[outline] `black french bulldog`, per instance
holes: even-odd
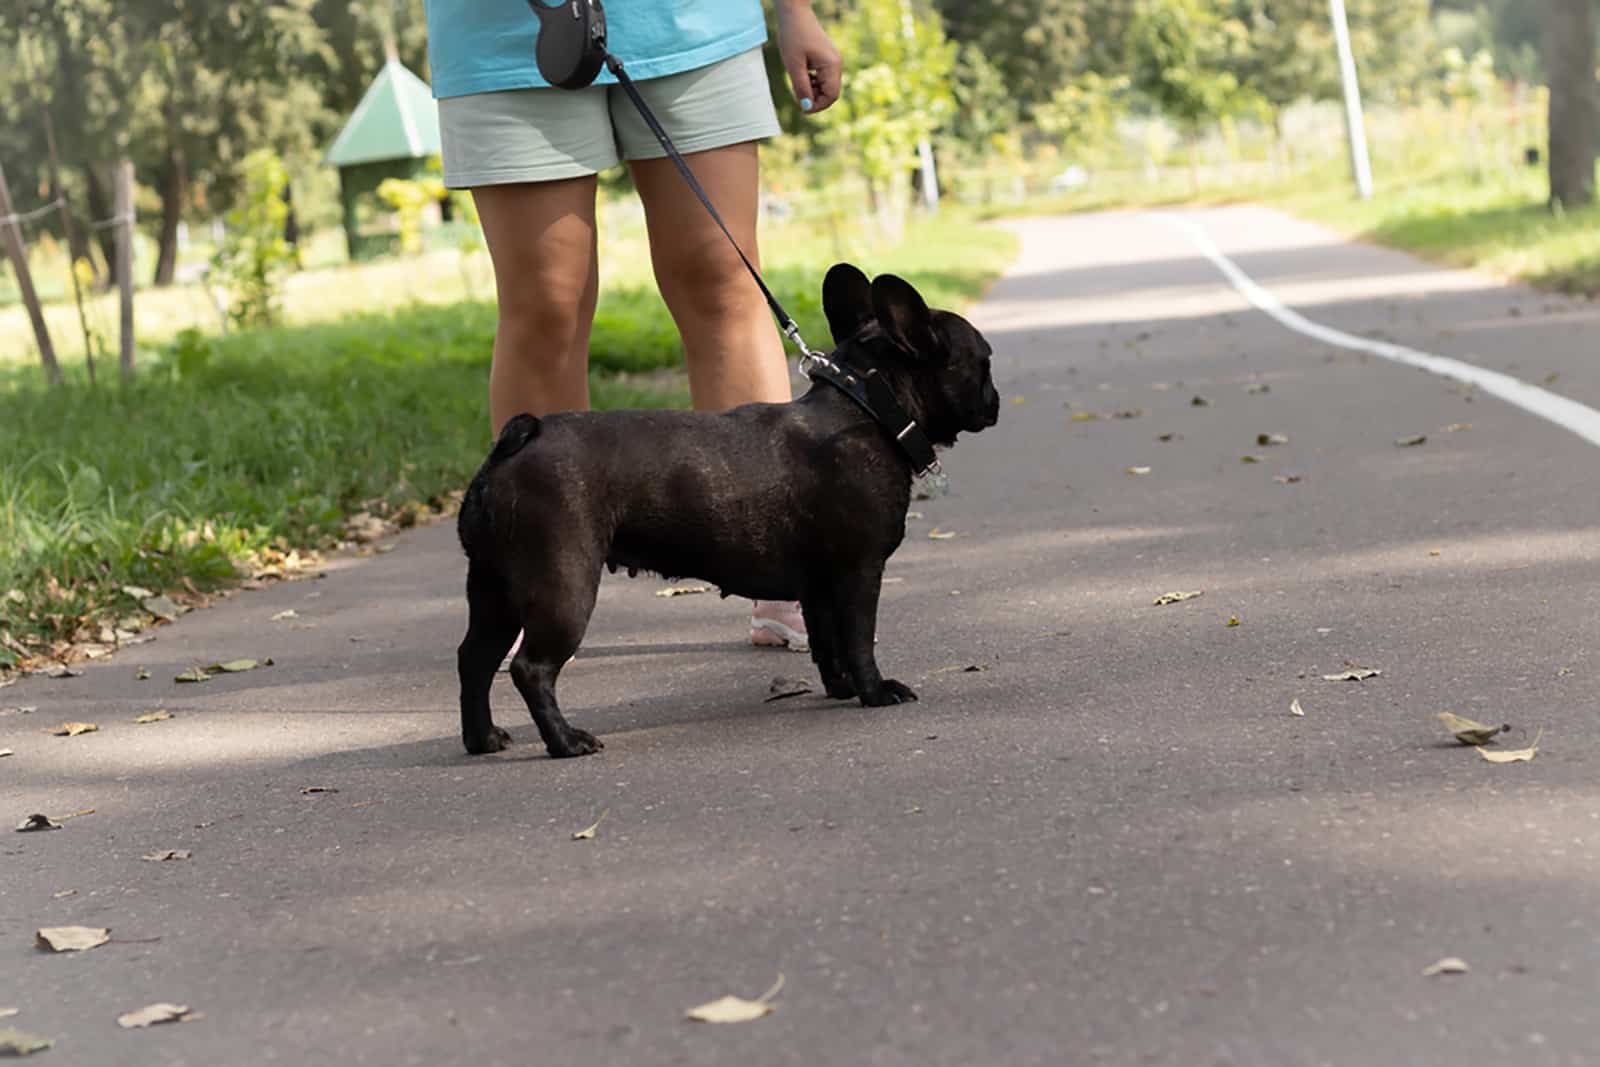
[[[828,695],[874,707],[917,699],[910,687],[881,675],[874,657],[875,622],[884,563],[902,542],[913,474],[910,462],[878,423],[836,388],[819,382],[790,404],[748,404],[723,413],[630,411],[521,415],[510,420],[465,495],[457,528],[468,560],[469,626],[458,652],[463,738],[468,754],[499,752],[511,738],[492,722],[489,695],[498,666],[522,631],[510,672],[552,757],[586,756],[604,746],[596,737],[564,720],[554,693],[559,672],[581,643],[595,603],[602,565],[705,580],[740,598],[801,601],[812,654]],[[854,266],[838,263],[826,274],[822,299],[839,361],[886,378],[900,403],[934,444],[951,445],[960,431],[977,432],[996,424],[1000,400],[991,376],[989,343],[959,314],[930,310],[912,285],[890,274],[870,280]]]

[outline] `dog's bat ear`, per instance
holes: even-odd
[[[903,279],[891,274],[884,274],[876,277],[871,284],[871,295],[874,311],[879,322],[892,337],[913,354],[930,359],[937,354],[930,310],[916,289]]]
[[[865,274],[850,263],[838,263],[828,271],[823,284],[823,306],[835,344],[842,344],[855,334],[863,325],[874,317],[872,286]]]

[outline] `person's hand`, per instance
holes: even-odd
[[[811,8],[810,0],[779,0],[777,7],[779,52],[802,110],[811,115],[826,109],[840,97],[842,62],[839,54]]]

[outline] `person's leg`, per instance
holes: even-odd
[[[587,370],[588,346],[598,289],[595,211],[596,179],[593,175],[561,180],[475,187],[473,194],[493,264],[498,302],[498,318],[490,377],[490,422],[495,434],[514,415],[524,412],[541,415],[556,411],[586,409],[589,405]]]
[[[629,165],[646,212],[653,269],[663,297],[677,325],[685,347],[693,405],[700,410],[721,410],[751,401],[782,402],[791,398],[788,368],[780,336],[763,297],[735,251],[668,158],[633,160]],[[757,239],[759,149],[753,141],[690,154],[686,160],[747,257],[759,267]]]

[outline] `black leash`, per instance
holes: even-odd
[[[784,334],[801,353],[800,370],[809,377],[838,389],[875,420],[891,437],[908,460],[916,477],[944,477],[932,445],[876,370],[861,371],[809,348],[792,320],[743,251],[667,133],[643,99],[622,63],[607,47],[605,17],[600,0],[567,0],[558,7],[549,7],[537,0],[526,0],[541,23],[536,55],[541,74],[550,85],[567,90],[590,86],[602,66],[609,69],[677,169],[732,246],[761,291]]]

